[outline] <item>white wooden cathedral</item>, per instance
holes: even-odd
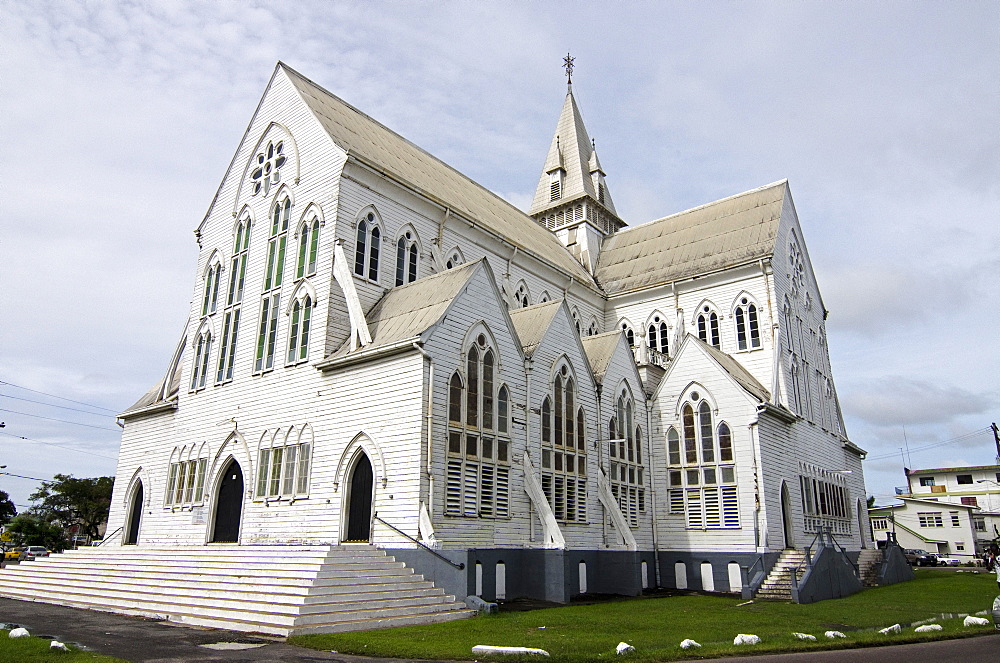
[[[333,556],[366,549],[384,553],[460,599],[476,594],[487,600],[531,597],[561,602],[586,593],[636,594],[654,587],[756,594],[784,550],[833,548],[853,565],[869,542],[861,450],[847,438],[831,372],[822,299],[786,180],[631,227],[620,217],[570,86],[527,214],[285,65],[279,62],[196,236],[199,254],[189,321],[163,379],[127,411],[105,548],[204,551],[220,559],[241,549],[293,559],[299,549]],[[812,598],[844,594],[844,578],[814,573]]]

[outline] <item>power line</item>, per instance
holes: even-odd
[[[59,447],[65,449],[79,453],[90,455],[111,460],[118,460],[115,458],[95,453],[56,443],[37,440],[23,436],[15,435],[1,431],[0,434],[22,440]]]
[[[49,480],[32,477],[29,477],[10,473],[4,472],[0,472],[0,476],[7,476],[37,481],[47,481]]]
[[[911,453],[924,451],[954,443],[979,435],[991,429],[988,426],[957,437],[946,440],[927,444],[910,450]],[[879,456],[870,456],[866,460],[880,460],[893,457],[897,454],[893,453],[884,454]]]
[[[17,397],[6,394],[0,394],[0,398],[7,398],[42,405],[47,407],[51,407],[78,412],[89,414],[93,416],[106,417],[109,415],[98,413],[86,410],[53,404],[42,401],[23,398],[21,397]]]
[[[112,414],[117,414],[117,412],[113,410],[92,404],[71,399],[17,385],[15,384],[0,380],[0,385],[5,385],[57,399],[66,401],[96,409],[103,410]]]
[[[1,408],[0,411],[4,411],[15,414],[63,423],[108,431],[114,431],[114,429],[107,428],[99,426],[76,422],[38,415]]]

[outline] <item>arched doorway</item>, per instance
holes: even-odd
[[[137,545],[144,499],[144,492],[141,480],[138,480],[132,492],[132,496],[123,540],[123,544],[128,545]]]
[[[348,497],[348,509],[345,541],[360,542],[368,542],[370,538],[372,502],[373,476],[372,466],[367,455],[362,452],[359,456],[351,473]]]
[[[224,542],[233,543],[238,542],[243,501],[244,485],[242,469],[236,459],[230,459],[223,472],[216,496],[214,521],[211,542]]]
[[[781,490],[781,507],[783,531],[786,549],[795,549],[794,534],[794,524],[789,493],[786,483],[783,482]]]

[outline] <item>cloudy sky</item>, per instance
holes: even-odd
[[[834,373],[851,439],[870,452],[866,472],[868,491],[885,502],[903,480],[902,466],[923,467],[992,463],[996,452],[987,426],[1000,418],[1000,9],[996,2],[501,2],[111,2],[0,0],[0,47],[5,65],[0,84],[0,169],[0,421],[0,464],[7,466],[0,484],[22,506],[38,482],[60,472],[86,477],[113,473],[120,434],[113,415],[131,404],[162,376],[184,324],[193,290],[197,249],[192,231],[200,222],[279,59],[524,209],[530,201],[565,93],[561,57],[575,55],[574,91],[600,154],[619,213],[634,225],[788,177],[826,307]]]

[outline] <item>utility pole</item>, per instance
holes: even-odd
[[[997,423],[993,422],[991,425],[991,429],[993,433],[995,440],[997,455],[996,459],[999,466],[1000,464],[1000,429],[998,429]]]

